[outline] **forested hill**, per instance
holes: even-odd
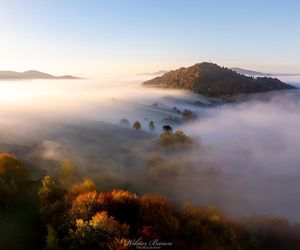
[[[151,80],[144,82],[143,85],[170,88],[185,89],[190,90],[196,93],[211,97],[220,97],[231,96],[241,94],[263,92],[275,90],[279,90],[294,89],[295,87],[284,83],[275,78],[265,77],[260,77],[256,78],[250,77],[236,73],[236,72],[225,67],[221,67],[216,64],[204,62],[203,63],[199,63],[187,68],[181,68],[167,73],[160,77],[157,77]]]

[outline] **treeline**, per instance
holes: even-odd
[[[159,195],[153,194],[144,194],[140,195],[126,190],[119,189],[108,191],[100,190],[91,179],[82,179],[76,173],[74,165],[69,161],[63,161],[56,176],[46,176],[41,180],[38,195],[40,202],[40,208],[39,213],[41,229],[44,233],[44,249],[52,250],[67,249],[109,249],[113,250],[124,249],[137,249],[137,244],[150,244],[159,245],[161,249],[255,249],[300,249],[300,224],[291,224],[286,220],[281,218],[269,216],[259,217],[246,217],[236,221],[214,207],[197,207],[190,204],[176,204]],[[32,181],[24,167],[14,156],[6,154],[0,154],[0,179],[6,184],[0,186],[2,195],[10,183],[15,183],[10,187],[17,186],[19,191],[11,192],[12,196],[8,200],[1,199],[2,210],[13,205],[12,200],[17,199],[21,188],[26,189]],[[152,165],[163,161],[163,159],[155,159],[148,164]]]
[[[284,219],[269,216],[263,217],[251,217],[243,218],[240,222],[232,220],[214,207],[202,208],[188,204],[182,205],[172,203],[163,197],[155,194],[148,194],[140,196],[134,193],[124,190],[114,190],[107,192],[98,191],[93,181],[87,179],[80,183],[71,185],[68,189],[64,189],[48,175],[43,180],[39,194],[41,201],[41,217],[43,224],[47,226],[46,239],[46,249],[137,249],[133,244],[133,240],[141,239],[148,244],[156,241],[167,244],[164,248],[169,249],[279,249],[300,249],[300,226],[292,226]]]

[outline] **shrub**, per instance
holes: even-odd
[[[137,130],[141,129],[141,123],[138,121],[136,121],[133,125],[133,127]]]

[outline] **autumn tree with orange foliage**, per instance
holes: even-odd
[[[157,239],[166,242],[170,242],[172,245],[163,249],[187,249],[191,250],[206,249],[243,249],[247,250],[264,249],[286,249],[277,247],[275,242],[279,242],[279,246],[287,245],[292,249],[299,249],[300,243],[298,234],[300,230],[295,229],[287,222],[279,220],[266,220],[258,219],[252,223],[246,220],[242,223],[231,219],[213,207],[201,208],[190,205],[175,205],[162,196],[156,195],[144,195],[140,197],[134,193],[124,190],[113,190],[109,192],[98,192],[96,187],[91,180],[85,180],[81,183],[73,185],[62,194],[59,187],[51,177],[45,177],[40,191],[41,203],[46,209],[41,209],[42,217],[46,215],[48,228],[46,245],[57,245],[63,249],[84,250],[102,249],[121,250],[132,249],[129,244],[132,240],[140,238],[147,242]],[[279,230],[279,225],[283,226],[283,231]],[[275,226],[276,231],[271,229]],[[261,226],[264,231],[260,231]]]

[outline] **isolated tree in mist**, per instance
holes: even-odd
[[[182,113],[183,118],[186,119],[190,118],[192,115],[192,111],[185,109]]]
[[[173,129],[172,128],[170,125],[164,125],[163,127],[163,131],[166,132],[171,133]]]
[[[79,177],[78,171],[75,165],[72,161],[68,160],[63,160],[60,162],[59,169],[59,179],[60,185],[61,183],[63,187],[67,187],[76,181]]]
[[[141,129],[141,123],[138,121],[136,121],[133,125],[133,127],[137,130]]]
[[[153,121],[150,121],[148,126],[149,126],[150,131],[151,130],[155,130],[155,125]]]
[[[124,118],[120,120],[120,124],[122,125],[129,126],[130,124],[129,120],[128,120]]]

